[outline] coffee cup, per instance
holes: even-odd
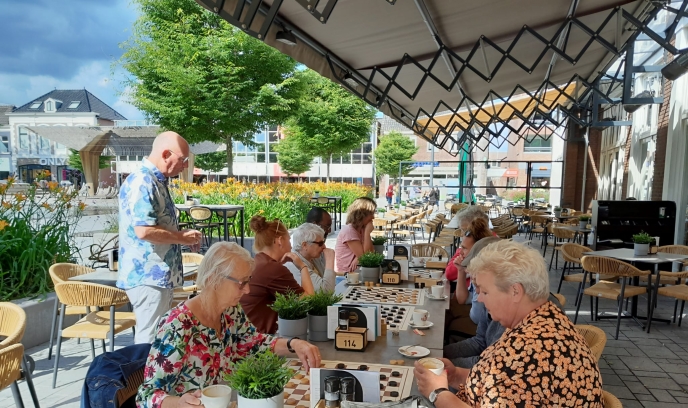
[[[433,297],[436,298],[440,298],[443,296],[444,292],[444,287],[445,286],[435,285],[431,287],[431,292]]]
[[[429,314],[427,310],[421,309],[414,309],[412,316],[413,324],[419,326],[423,326],[427,324],[427,322]]]
[[[432,279],[441,279],[443,272],[444,271],[439,270],[437,271],[431,271],[429,272]]]
[[[420,364],[427,369],[432,372],[436,375],[441,375],[445,368],[444,363],[440,360],[436,358],[431,358],[427,357],[429,358],[424,358],[419,360]]]
[[[349,272],[347,275],[347,282],[350,284],[358,284],[359,282],[359,273],[355,272]]]
[[[226,385],[219,384],[217,385],[213,385],[206,387],[202,390],[201,401],[205,408],[227,408],[230,403],[232,392],[231,388]]]

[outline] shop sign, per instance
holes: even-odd
[[[65,158],[51,157],[53,158],[40,158],[39,160],[39,164],[42,165],[53,165],[62,166],[66,165],[67,159]]]

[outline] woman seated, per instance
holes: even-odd
[[[358,257],[364,253],[373,251],[374,249],[370,234],[373,230],[373,226],[372,222],[377,207],[374,201],[367,197],[362,197],[357,199],[351,204],[347,210],[347,217],[346,224],[338,234],[335,249],[335,271],[339,274],[343,274],[354,271],[358,266]]]
[[[222,382],[224,375],[230,372],[230,364],[250,354],[269,349],[279,355],[288,355],[291,348],[307,367],[320,367],[320,354],[318,348],[303,340],[287,340],[259,333],[247,318],[238,302],[242,295],[247,293],[255,263],[248,252],[235,243],[221,242],[211,246],[200,265],[197,274],[197,284],[200,291],[199,295],[174,307],[162,317],[146,363],[143,382],[137,396],[137,406],[143,408],[201,405],[200,390],[205,387]]]
[[[300,226],[292,232],[292,240],[294,253],[299,257],[309,270],[311,281],[315,290],[335,291],[336,277],[334,270],[334,261],[335,255],[334,250],[325,247],[325,231],[319,226],[311,223],[307,223]],[[301,271],[292,261],[284,265],[292,272],[297,283],[301,284]],[[322,253],[324,256],[324,266],[320,261]]]
[[[460,268],[461,263],[472,247],[476,242],[483,238],[493,236],[485,218],[478,216],[465,219],[462,219],[460,224],[463,234],[460,245],[453,256],[445,269],[445,276],[448,281],[452,282],[456,282],[456,285],[452,285],[452,292],[456,292],[459,280]],[[464,269],[461,277],[465,282],[466,278]],[[464,299],[461,304],[465,303],[467,299]]]
[[[518,243],[504,240],[490,244],[472,259],[468,271],[480,293],[478,300],[483,303],[493,319],[507,328],[504,334],[481,354],[480,359],[471,370],[454,367],[449,360],[443,359],[446,371],[436,376],[417,362],[414,371],[419,391],[439,408],[454,407],[553,406],[582,406],[596,408],[603,408],[601,378],[595,358],[584,340],[568,317],[549,300],[549,280],[544,260],[538,251]],[[460,391],[455,395],[446,389],[451,385]]]
[[[292,291],[298,294],[309,295],[315,292],[309,269],[299,256],[291,252],[292,248],[288,231],[284,224],[280,220],[268,221],[263,216],[254,216],[250,221],[249,226],[255,234],[254,247],[256,264],[249,292],[242,296],[240,302],[249,319],[261,333],[275,334],[277,330],[277,313],[268,306],[275,301],[275,294]],[[283,264],[287,262],[293,262],[300,271],[301,279],[300,284],[295,280],[293,275]]]

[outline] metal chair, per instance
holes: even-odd
[[[209,247],[212,241],[212,233],[215,228],[218,232],[218,237],[220,234],[220,224],[216,222],[212,222],[213,212],[208,207],[202,206],[194,206],[189,209],[189,214],[192,220],[193,228],[198,230],[202,233],[203,239],[205,242],[205,250]]]

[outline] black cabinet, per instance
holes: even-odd
[[[632,235],[643,231],[652,236],[660,237],[660,246],[675,244],[676,203],[672,201],[593,201],[592,205],[593,249],[632,247]]]

